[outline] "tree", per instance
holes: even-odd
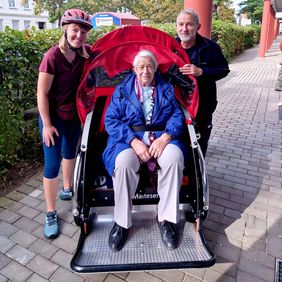
[[[256,21],[262,22],[263,8],[263,0],[246,0],[239,3],[240,8],[241,6],[239,13],[242,14],[246,13],[247,14],[249,19],[251,19],[252,24],[256,23]]]
[[[63,14],[65,5],[67,1],[63,0],[34,0],[35,5],[34,10],[34,14],[36,15],[40,14],[44,11],[47,11],[49,14],[49,21],[51,22],[55,22],[57,19],[60,26],[60,20]],[[21,0],[20,3],[22,5],[29,1],[27,0]]]
[[[98,10],[99,10],[99,5],[97,1],[81,0],[69,0],[65,5],[65,10],[68,9],[77,8],[82,10],[90,14],[92,14]],[[105,1],[101,0],[100,2],[104,2]]]
[[[216,9],[218,6],[225,6],[230,8],[233,2],[233,0],[213,0],[213,4]]]
[[[75,8],[79,8],[91,14],[102,11],[109,12],[131,12],[142,20],[149,20],[155,23],[169,22],[174,21],[178,13],[183,7],[183,0],[114,0],[110,1],[106,0],[34,0],[35,5],[34,12],[35,14],[39,14],[46,10],[49,14],[49,21],[54,22],[61,19],[63,12],[67,9]],[[29,0],[21,0],[22,5]]]
[[[132,13],[140,18],[140,19],[145,20],[149,20],[154,23],[174,22],[176,19],[176,17],[179,12],[183,7],[183,1],[179,0],[138,0],[140,1],[135,1],[134,5],[127,6],[132,12]]]
[[[233,2],[232,0],[213,0],[214,12],[214,18],[217,19],[224,21],[231,22],[235,22],[235,9],[231,7],[231,6]]]

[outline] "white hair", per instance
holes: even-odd
[[[150,57],[153,63],[155,70],[157,69],[158,65],[155,55],[150,51],[148,50],[142,50],[138,52],[134,58],[133,63],[133,67],[136,68],[137,68],[138,63],[140,58],[143,57]]]
[[[185,14],[190,15],[194,18],[196,25],[199,25],[200,22],[199,17],[195,10],[191,8],[187,8],[189,9],[183,9],[177,16],[176,21],[176,23],[180,15]]]

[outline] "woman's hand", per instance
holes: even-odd
[[[57,130],[54,126],[50,125],[46,126],[45,127],[44,125],[42,134],[43,136],[43,141],[48,148],[52,143],[53,147],[55,145],[54,134],[55,134],[58,138],[59,134]]]
[[[149,148],[149,152],[151,157],[157,158],[160,157],[167,144],[171,141],[172,137],[169,134],[165,133],[158,138],[153,141]]]
[[[130,144],[137,155],[143,162],[147,162],[151,157],[149,153],[149,151],[147,145],[138,139],[139,138],[134,138],[131,142]]]

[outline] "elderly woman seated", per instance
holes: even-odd
[[[177,247],[177,235],[175,225],[179,219],[179,194],[184,168],[183,144],[180,139],[184,128],[184,118],[181,110],[174,96],[174,89],[172,85],[164,81],[157,69],[157,61],[153,53],[143,49],[135,57],[133,63],[134,73],[127,76],[123,82],[117,86],[105,115],[105,126],[109,136],[107,145],[102,157],[106,167],[113,180],[115,206],[114,211],[114,225],[109,236],[109,246],[114,252],[122,249],[128,236],[128,231],[132,224],[131,210],[133,197],[138,184],[140,164],[144,162],[156,163],[158,168],[158,177],[157,190],[159,195],[158,212],[157,220],[164,246],[170,250]]]

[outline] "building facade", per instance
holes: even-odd
[[[34,8],[34,4],[32,0],[28,0],[26,4],[22,5],[20,0],[0,0],[0,31],[4,31],[5,27],[9,27],[13,29],[20,30],[30,29],[33,26],[38,29],[56,28],[58,25],[56,22],[51,24],[48,20],[48,14],[49,13],[45,12],[40,15],[34,15],[33,8]]]

